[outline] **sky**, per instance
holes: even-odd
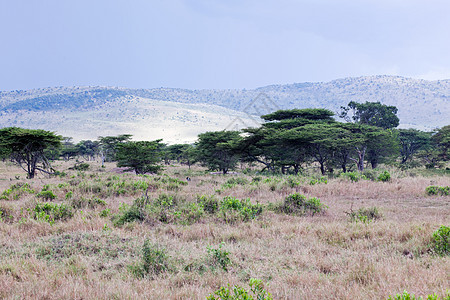
[[[117,86],[133,88],[148,88],[167,87],[197,89],[253,88],[273,84],[326,81],[340,78],[373,75],[395,75],[433,80],[450,78],[450,0],[197,0],[0,0],[0,91],[20,90],[59,86]]]

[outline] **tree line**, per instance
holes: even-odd
[[[429,168],[443,167],[450,157],[450,124],[432,132],[426,132],[414,129],[398,129],[397,107],[384,105],[378,102],[361,103],[351,102],[343,108],[337,116],[331,111],[326,109],[301,109],[279,110],[260,117],[265,121],[260,127],[244,129],[240,131],[216,131],[199,134],[197,142],[193,144],[183,144],[167,145],[160,140],[150,141],[131,141],[132,136],[128,134],[100,137],[96,141],[84,140],[74,144],[71,138],[59,136],[49,131],[11,127],[0,129],[0,158],[10,159],[20,165],[27,173],[28,178],[33,178],[37,171],[50,174],[54,173],[48,160],[79,158],[90,160],[100,159],[101,163],[115,161],[119,167],[126,167],[138,174],[158,172],[164,165],[175,161],[189,166],[198,162],[212,171],[219,171],[225,174],[235,169],[239,162],[261,166],[261,171],[284,174],[288,173],[299,174],[305,167],[316,166],[323,175],[339,170],[345,172],[357,170],[362,172],[368,165],[375,170],[382,163],[408,167],[425,166]],[[343,122],[337,121],[335,117],[342,118]]]

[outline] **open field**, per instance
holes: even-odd
[[[84,172],[67,169],[75,162],[55,162],[56,169],[67,174],[52,178],[39,177],[25,181],[23,172],[11,164],[0,162],[0,281],[0,299],[202,299],[222,286],[235,285],[246,287],[250,278],[261,279],[275,299],[383,299],[406,290],[419,296],[435,293],[443,297],[450,288],[450,256],[438,256],[433,249],[433,233],[442,225],[450,226],[450,196],[426,196],[425,189],[429,185],[450,186],[450,175],[424,176],[414,171],[394,171],[390,182],[363,180],[355,182],[345,178],[321,179],[315,176],[211,175],[199,167],[167,166],[162,175],[140,176],[118,172],[112,163],[102,170],[97,162],[90,162],[90,170]],[[319,198],[328,208],[322,212],[306,210],[296,214],[289,213],[283,205],[284,198],[293,193]],[[375,206],[379,213],[375,220],[351,219],[348,213]],[[243,201],[225,207],[233,198],[242,199],[249,198],[251,203]],[[57,206],[44,206],[55,202]]]

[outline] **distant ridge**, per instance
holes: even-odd
[[[330,109],[336,112],[350,101],[379,101],[384,104],[393,105],[399,108],[400,127],[410,127],[429,130],[450,124],[450,80],[431,81],[394,76],[381,75],[345,78],[326,82],[310,82],[279,85],[271,85],[249,90],[228,89],[224,90],[193,90],[172,88],[132,89],[117,87],[59,87],[17,91],[0,92],[0,126],[18,126],[51,130],[78,139],[94,139],[98,136],[125,133],[130,133],[141,139],[165,138],[169,142],[193,141],[198,133],[210,130],[219,130],[228,128],[237,120],[240,128],[247,126],[257,126],[258,116],[276,109],[301,108],[313,107]]]

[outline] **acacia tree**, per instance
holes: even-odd
[[[435,135],[432,136],[432,140],[439,153],[439,157],[444,161],[448,161],[450,158],[450,125],[447,125],[438,130]]]
[[[161,162],[162,156],[162,149],[164,145],[160,142],[163,140],[156,140],[154,141],[132,141],[118,144],[115,159],[116,157],[118,167],[128,167],[128,170],[134,170],[136,174],[157,173],[162,167],[157,163]]]
[[[409,160],[411,160],[416,153],[420,150],[425,150],[430,146],[431,142],[431,133],[424,132],[414,129],[399,129],[399,141],[401,146],[400,150],[401,158],[401,163],[404,164]]]
[[[339,116],[344,119],[348,122],[354,121],[356,123],[380,127],[385,129],[398,127],[399,123],[399,119],[396,114],[397,114],[398,110],[395,106],[390,106],[384,105],[379,102],[371,102],[359,103],[352,101],[350,101],[347,107],[341,106],[341,112]]]
[[[99,153],[102,159],[102,165],[103,167],[105,161],[111,161],[115,160],[115,156],[117,152],[117,145],[125,143],[131,140],[132,135],[128,134],[121,134],[123,135],[113,136],[99,137]]]
[[[217,131],[215,132],[207,132],[199,135],[196,145],[196,151],[198,156],[198,160],[208,167],[211,170],[219,170],[224,174],[228,173],[229,170],[234,169],[238,161],[238,157],[234,151],[233,146],[234,143],[241,139],[239,131]]]
[[[53,132],[42,130],[25,129],[16,127],[9,127],[7,128],[0,129],[0,149],[3,156],[9,156],[13,162],[17,163],[23,170],[27,172],[27,178],[31,179],[35,177],[36,171],[40,171],[49,174],[53,174],[54,171],[46,157],[44,151],[49,148],[60,148],[62,137],[57,135]]]

